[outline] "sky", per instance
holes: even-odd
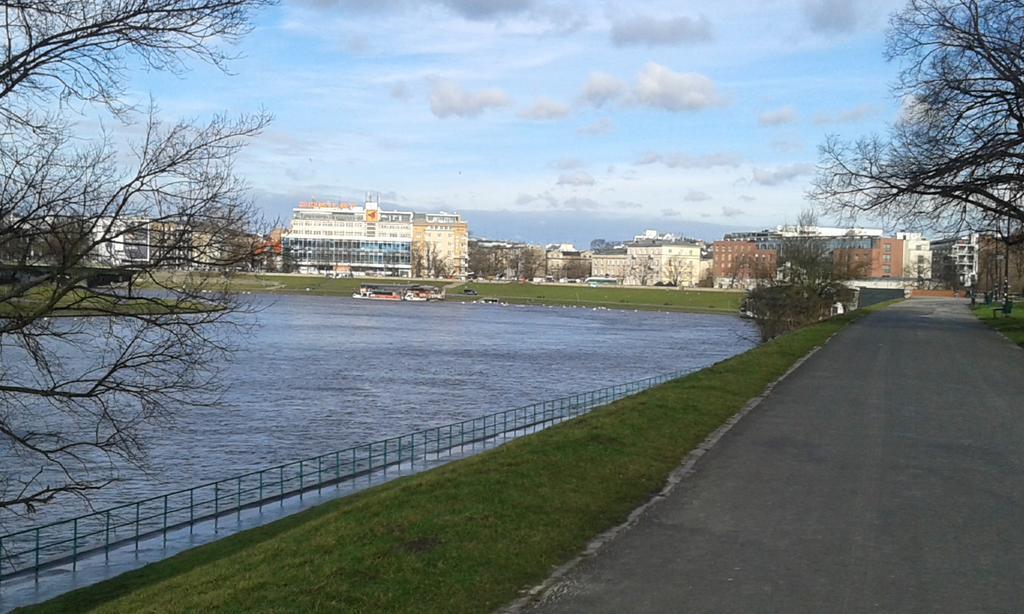
[[[590,2],[551,0],[286,0],[257,14],[254,30],[238,47],[229,75],[197,62],[184,74],[142,73],[133,78],[133,93],[156,100],[162,115],[203,118],[218,112],[242,113],[265,109],[275,117],[271,126],[245,149],[235,166],[269,216],[287,223],[298,200],[359,200],[368,192],[379,193],[384,204],[409,211],[458,211],[468,220],[472,235],[538,242],[572,242],[585,245],[593,238],[625,239],[649,227],[713,240],[728,230],[761,228],[793,221],[804,207],[820,144],[829,133],[848,138],[885,131],[901,109],[890,88],[899,67],[884,60],[887,17],[903,3],[890,0],[718,0],[714,2]]]

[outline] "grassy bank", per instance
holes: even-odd
[[[450,301],[473,301],[488,297],[515,304],[561,305],[651,310],[722,313],[735,314],[745,293],[735,292],[624,287],[602,287],[594,288],[584,285],[559,285],[504,283],[477,283],[471,282],[448,289],[447,296]],[[438,286],[450,284],[444,280],[413,280],[394,278],[352,278],[336,279],[314,276],[237,274],[230,277],[226,285],[232,291],[274,294],[310,294],[314,295],[348,297],[364,283],[397,284],[421,283]],[[464,295],[464,289],[474,289],[479,295]]]
[[[991,327],[997,330],[1019,345],[1024,346],[1024,312],[1020,311],[1022,307],[1019,303],[1014,306],[1012,313],[1009,318],[1000,313],[993,315],[993,309],[999,308],[997,305],[985,306],[978,306],[973,309],[976,316]]]
[[[735,292],[624,287],[591,287],[584,285],[550,285],[509,283],[505,284],[487,283],[469,283],[447,291],[450,300],[475,300],[486,297],[519,304],[576,305],[596,307],[719,313],[724,312],[735,314],[745,293]],[[467,296],[462,293],[468,287],[478,292],[480,296]]]
[[[222,308],[215,304],[184,300],[174,301],[165,299],[148,297],[114,297],[106,294],[98,295],[85,288],[72,289],[51,304],[54,290],[44,287],[33,290],[23,296],[0,303],[0,318],[77,317],[100,316],[149,316],[173,314],[193,314],[201,312],[212,312]],[[0,294],[5,290],[1,287]]]
[[[851,314],[803,329],[697,373],[624,400],[583,417],[457,463],[403,479],[210,544],[41,605],[34,611],[61,612],[94,609],[109,612],[228,610],[470,612],[489,611],[514,599],[521,590],[543,580],[554,566],[574,556],[594,535],[622,521],[629,512],[656,492],[684,455],[797,360],[860,314]]]
[[[276,294],[309,294],[323,296],[351,297],[361,284],[371,283],[386,284],[406,284],[421,283],[438,286],[444,285],[445,281],[431,280],[414,280],[395,278],[348,278],[336,279],[319,276],[310,276],[263,274],[234,274],[227,278],[221,278],[214,286],[225,287],[231,291]],[[161,283],[171,282],[178,278],[185,279],[182,274],[168,274]]]

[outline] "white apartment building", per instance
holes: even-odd
[[[932,278],[932,258],[931,241],[924,238],[921,233],[911,232],[896,232],[896,238],[904,241],[904,252],[903,261],[905,269],[902,273],[902,277],[923,280],[928,280]]]
[[[625,285],[641,285],[670,284],[682,287],[695,287],[700,280],[701,268],[701,247],[696,243],[651,241],[644,240],[626,244],[626,253],[627,271],[624,281]]]

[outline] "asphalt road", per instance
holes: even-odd
[[[1024,352],[974,319],[960,300],[920,298],[872,315],[843,331],[775,389],[773,393],[714,447],[693,475],[625,531],[546,592],[534,612],[1024,612]]]

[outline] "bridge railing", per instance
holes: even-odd
[[[70,564],[75,569],[79,559],[86,556],[109,555],[112,550],[122,548],[139,548],[140,541],[154,538],[167,540],[168,532],[192,528],[201,523],[218,523],[221,519],[286,499],[365,478],[370,482],[374,475],[397,469],[416,471],[417,464],[425,466],[469,445],[520,435],[578,416],[596,408],[681,376],[685,372],[673,372],[562,397],[327,453],[108,508],[79,516],[11,533],[0,537],[0,588],[3,580],[34,573],[51,567]]]

